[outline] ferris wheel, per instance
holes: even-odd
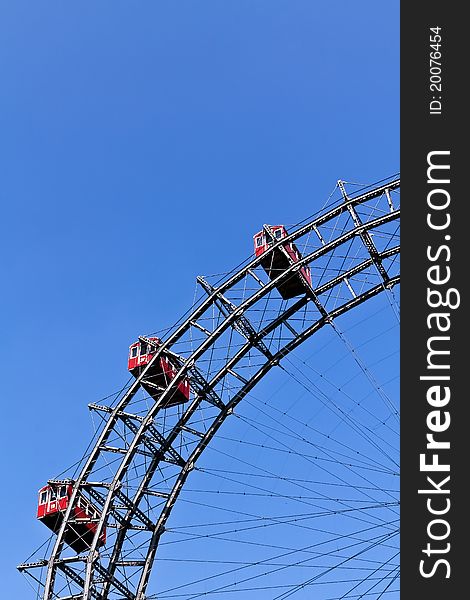
[[[317,214],[295,226],[265,225],[253,236],[253,255],[229,274],[196,278],[200,294],[192,307],[172,328],[137,338],[128,349],[129,383],[106,401],[88,405],[98,424],[90,447],[73,473],[49,481],[39,490],[37,517],[51,531],[48,543],[19,568],[33,584],[34,598],[48,600],[158,600],[228,597],[274,599],[398,598],[398,473],[397,330],[398,324],[400,181],[395,177],[358,189],[338,182],[339,197]]]

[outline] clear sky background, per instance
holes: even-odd
[[[86,405],[119,388],[126,379],[127,348],[137,335],[172,324],[193,302],[195,275],[225,272],[252,252],[252,235],[264,223],[295,223],[321,208],[339,178],[368,184],[399,171],[399,1],[231,0],[49,1],[0,0],[0,171],[2,290],[0,363],[2,367],[0,438],[2,446],[1,541],[2,598],[29,598],[27,585],[15,569],[45,537],[44,527],[35,521],[36,490],[82,455],[92,432]]]

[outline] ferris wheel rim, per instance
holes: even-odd
[[[380,217],[356,226],[341,236],[302,258],[298,263],[292,264],[274,279],[262,287],[232,312],[180,368],[159,399],[149,410],[138,428],[134,438],[115,473],[112,483],[107,486],[107,494],[95,537],[86,558],[86,571],[81,598],[86,599],[92,597],[105,600],[113,584],[119,590],[118,582],[113,580],[114,569],[109,574],[99,563],[98,541],[109,515],[111,503],[115,495],[119,493],[120,483],[148,426],[162,408],[167,397],[192,367],[200,355],[243,315],[249,307],[253,305],[304,265],[313,264],[315,260],[348,240],[399,218],[400,210],[396,209]],[[91,484],[87,479],[101,452],[101,448],[111,434],[123,411],[140,387],[140,383],[153,364],[166,351],[171,351],[171,347],[184,333],[193,321],[198,319],[207,307],[261,262],[261,258],[255,258],[212,292],[161,345],[149,363],[110,413],[108,420],[73,485],[72,496],[49,559],[43,597],[48,600],[54,597],[53,587],[57,570],[62,568],[59,558],[64,545],[64,533],[69,523],[73,504],[81,488]],[[398,274],[356,297],[334,311],[330,311],[309,328],[309,333],[303,332],[273,356],[244,385],[245,392],[222,408],[212,435],[198,446],[181,467],[182,478],[179,482],[177,492],[168,498],[165,508],[156,523],[149,546],[153,555],[146,558],[140,583],[134,595],[126,592],[125,585],[120,591],[131,600],[143,600],[161,533],[187,477],[201,453],[238,402],[285,356],[324,326],[342,314],[380,293],[397,285],[401,279]],[[276,243],[274,248],[297,239],[312,229],[354,206],[358,205],[388,190],[399,188],[401,180],[397,179],[389,183],[356,198],[351,198],[293,232],[286,238]],[[312,290],[313,296],[299,299],[292,305],[298,309],[339,280],[374,265],[375,261],[398,255],[400,248],[398,244],[374,255],[352,268]],[[104,596],[94,591],[92,581],[94,569],[101,570],[103,576],[108,578]],[[123,542],[127,531],[125,527],[138,508],[139,500],[131,499],[132,506],[117,539]],[[189,412],[196,410],[202,399],[196,397],[188,406],[174,430]],[[247,340],[246,345],[237,352],[240,357],[255,345],[255,340]],[[213,390],[227,364],[208,385]],[[269,331],[258,332],[256,343],[260,343]],[[113,548],[113,556],[118,556],[120,548]],[[68,563],[65,568],[73,572]],[[162,456],[167,450],[162,446]],[[109,562],[113,567],[113,557]],[[285,315],[280,315],[281,322]]]

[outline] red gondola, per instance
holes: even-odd
[[[256,257],[264,256],[261,263],[269,278],[273,280],[281,274],[284,270],[288,268],[291,262],[297,262],[303,257],[293,242],[286,243],[282,245],[290,258],[290,260],[279,246],[276,250],[269,251],[275,242],[284,238],[288,235],[287,231],[283,225],[277,225],[275,226],[269,226],[268,232],[264,229],[254,235],[254,249]],[[305,293],[305,284],[311,285],[311,274],[309,266],[304,266],[298,272],[293,274],[280,284],[276,286],[283,299],[289,299]],[[268,234],[272,231],[272,236]]]
[[[72,519],[64,534],[64,541],[74,550],[78,553],[83,552],[90,548],[97,528],[97,524],[101,515],[97,508],[86,499],[82,494],[78,493],[75,505],[72,510]],[[62,524],[64,515],[68,507],[72,493],[72,484],[49,484],[39,490],[37,518],[56,534],[58,533]],[[98,546],[104,545],[106,541],[106,528],[104,528],[98,542]]]
[[[163,353],[150,368],[141,384],[147,393],[157,401],[161,392],[175,376],[179,369],[175,366],[170,358]],[[134,377],[138,377],[151,360],[161,342],[159,338],[152,337],[147,339],[154,344],[141,340],[130,345],[128,363],[128,369]],[[177,386],[163,408],[165,408],[181,404],[187,402],[190,397],[190,387],[188,378],[184,378]]]

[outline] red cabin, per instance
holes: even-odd
[[[147,393],[156,400],[158,400],[160,393],[176,375],[179,369],[173,363],[169,357],[163,354],[159,358],[152,366],[145,376],[145,380],[140,383]],[[148,338],[155,346],[142,340],[131,345],[129,350],[128,369],[134,377],[138,377],[152,358],[161,342],[160,338]],[[181,404],[187,402],[190,397],[190,388],[189,381],[186,377],[178,385],[164,407],[165,408]]]
[[[76,503],[72,510],[72,521],[65,530],[64,541],[74,550],[79,553],[83,552],[90,548],[97,528],[97,523],[101,515],[97,508],[86,499],[82,494],[78,492]],[[39,490],[37,518],[56,534],[60,528],[72,494],[72,484],[49,484]],[[99,538],[99,547],[106,543],[106,527]]]
[[[284,253],[279,247],[272,251],[269,250],[275,242],[284,238],[288,235],[287,231],[283,225],[278,225],[274,226],[269,226],[269,231],[263,230],[254,235],[254,249],[256,257],[263,256],[261,264],[270,279],[274,279],[289,267],[290,261]],[[277,286],[277,288],[283,299],[289,299],[305,293],[305,283],[311,286],[311,274],[309,266],[303,266],[299,272],[293,274],[287,279]],[[282,244],[292,262],[297,262],[303,257],[293,242]],[[269,234],[271,230],[274,241]]]

